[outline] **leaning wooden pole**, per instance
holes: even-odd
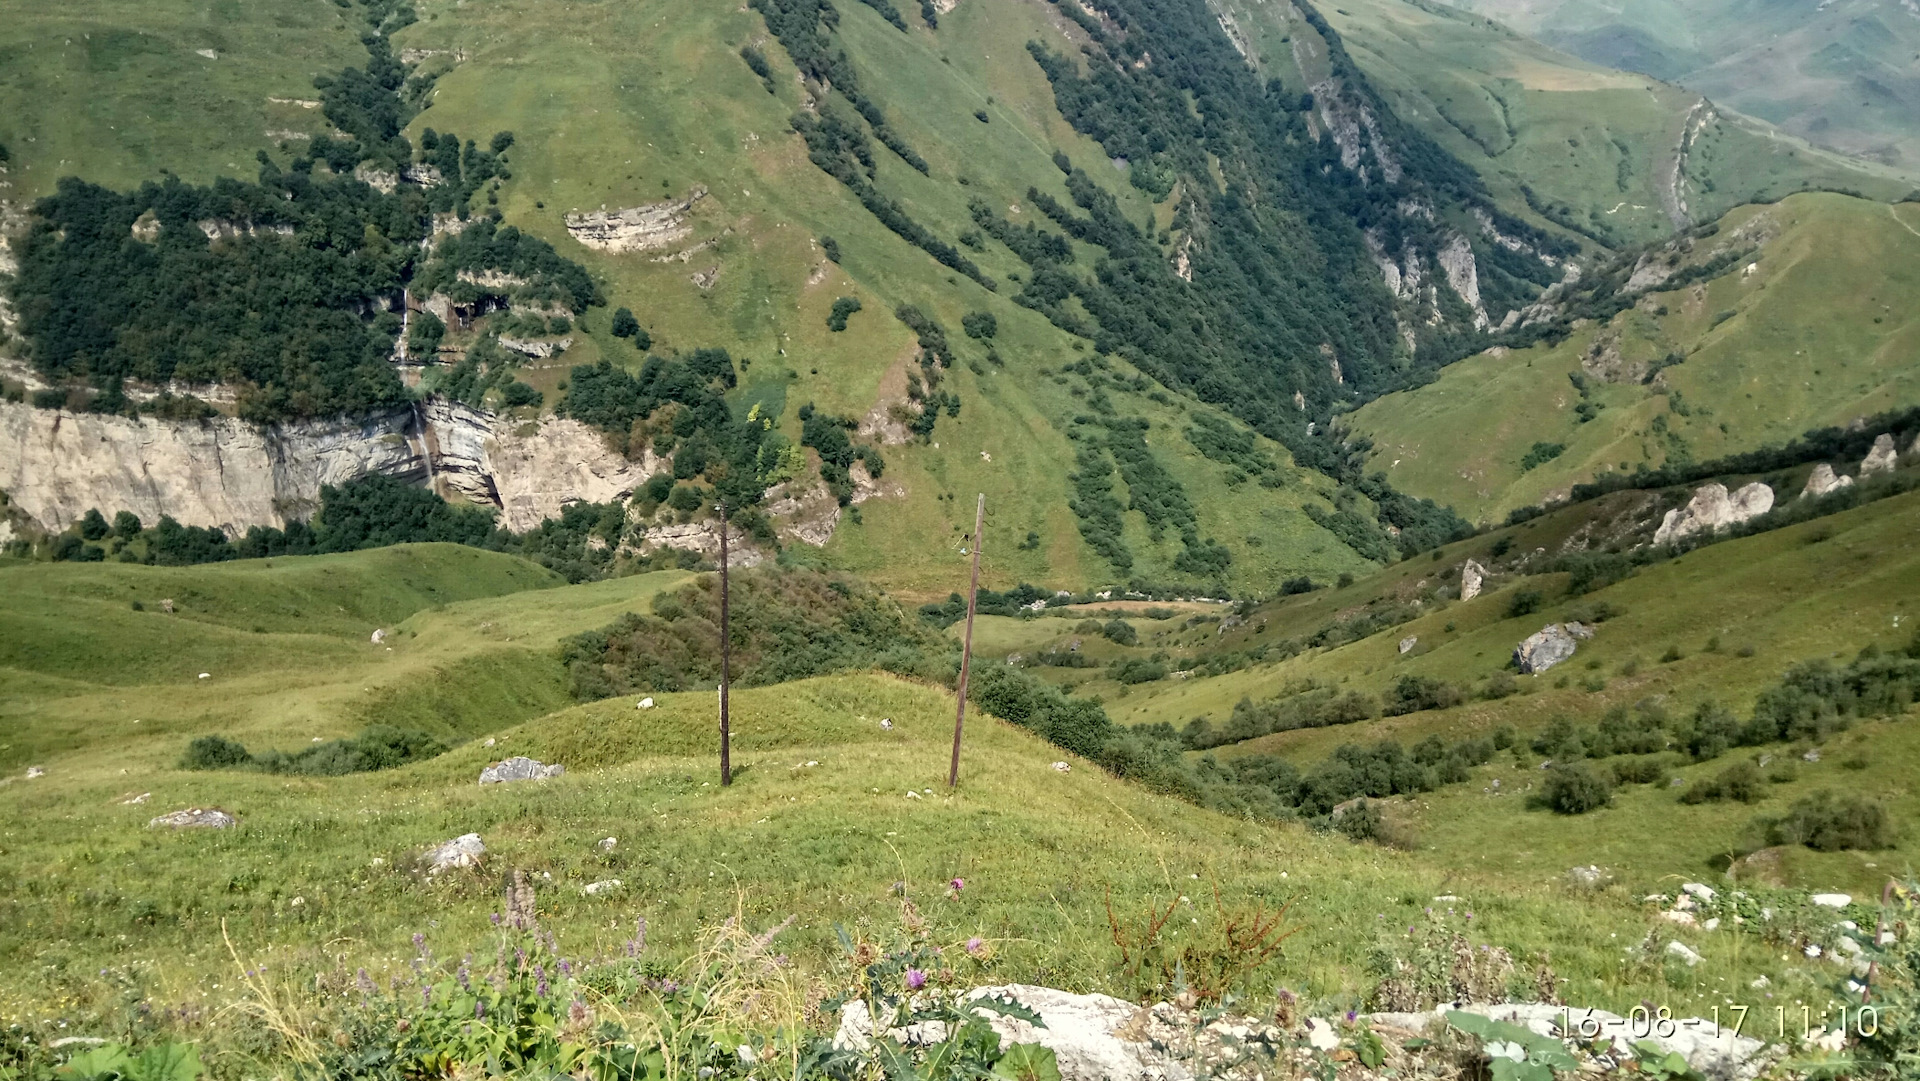
[[[719,692],[720,767],[723,787],[731,784],[729,707],[730,655],[729,570],[727,507],[723,502],[720,507],[720,627],[721,677]]]
[[[962,660],[957,687],[957,709],[949,777],[949,788],[957,787],[963,725],[967,699],[972,639],[975,618],[984,516],[984,492],[978,496],[976,511],[976,523],[972,538],[972,568],[968,596]]]

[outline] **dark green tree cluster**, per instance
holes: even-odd
[[[876,478],[883,474],[884,462],[878,448],[869,444],[853,444],[850,434],[859,426],[855,419],[819,412],[811,402],[799,409],[797,414],[803,425],[801,444],[816,450],[821,459],[820,474],[827,487],[841,506],[849,505],[855,490],[849,470],[855,461],[861,461],[869,475]]]
[[[549,243],[511,226],[500,226],[488,218],[439,239],[412,285],[418,294],[444,293],[457,304],[503,306],[510,301],[532,306],[559,305],[577,313],[606,301],[584,267],[559,255]],[[491,274],[500,285],[486,285],[475,279]]]
[[[919,405],[919,411],[908,427],[923,440],[930,439],[940,412],[944,409],[949,416],[957,416],[961,403],[957,393],[941,387],[945,370],[953,364],[955,356],[942,325],[914,305],[900,305],[895,312],[897,318],[915,332],[920,349],[918,374],[909,373],[908,398]]]
[[[1206,750],[1283,731],[1358,723],[1379,716],[1379,704],[1373,697],[1357,691],[1339,692],[1331,688],[1310,685],[1281,696],[1257,702],[1244,696],[1236,703],[1227,722],[1217,727],[1205,717],[1196,717],[1180,732],[1185,745],[1191,750]]]
[[[757,506],[768,484],[773,461],[761,451],[768,440],[780,438],[772,430],[772,418],[736,419],[723,394],[738,384],[733,359],[725,349],[702,349],[672,360],[649,355],[636,376],[604,359],[596,366],[577,366],[571,369],[566,397],[555,410],[626,440],[650,434],[653,452],[674,458],[674,476],[682,481],[704,476],[733,513]]]
[[[908,29],[906,21],[896,6],[889,0],[861,0],[865,3],[898,29],[904,32]]]
[[[501,347],[497,338],[489,335],[477,340],[457,363],[435,374],[431,384],[432,390],[446,397],[477,407],[488,405],[488,391],[499,390],[498,404],[508,408],[541,405],[544,395],[526,383],[517,381],[514,374],[521,364],[519,355]]]
[[[1098,447],[1083,443],[1076,449],[1075,470],[1068,476],[1073,491],[1068,504],[1076,516],[1082,537],[1093,550],[1106,559],[1116,573],[1124,575],[1132,570],[1133,556],[1123,538],[1124,523],[1122,507],[1113,492],[1113,465],[1108,456]]]
[[[1018,617],[1034,603],[1053,599],[1054,593],[1026,583],[1021,583],[1013,589],[1002,593],[984,587],[976,592],[976,614]],[[945,628],[966,618],[966,600],[957,593],[951,593],[945,601],[922,604],[918,610],[920,617],[936,627]]]
[[[850,316],[862,310],[862,304],[857,298],[847,297],[838,297],[834,302],[826,322],[828,329],[834,332],[842,332],[846,330]]]
[[[905,613],[896,603],[855,580],[810,570],[764,567],[732,573],[730,587],[731,673],[736,686],[758,686],[847,670],[881,669],[922,678],[946,678],[953,644]],[[573,692],[582,701],[629,693],[678,691],[715,684],[719,677],[719,592],[716,578],[707,575],[677,590],[657,594],[647,615],[628,613],[607,627],[570,638],[562,646],[562,660],[571,672]]]
[[[313,81],[321,96],[323,114],[340,130],[351,136],[353,161],[345,162],[344,172],[361,160],[371,160],[386,171],[395,172],[412,158],[412,148],[400,132],[423,104],[432,83],[430,77],[409,81],[407,69],[391,49],[390,35],[418,20],[412,6],[402,0],[358,0],[365,27],[361,40],[369,52],[369,62],[362,68],[348,67],[333,75],[319,76]]]

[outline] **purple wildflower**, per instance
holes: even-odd
[[[548,996],[549,990],[547,972],[543,964],[536,966],[537,982],[536,987],[538,996],[543,998]]]
[[[484,1000],[476,999],[475,1006],[475,1013],[474,1015],[476,1020],[484,1020],[486,1011],[485,1010]]]
[[[978,956],[982,951],[984,947],[984,942],[980,937],[976,936],[968,939],[965,946],[966,952],[971,955]]]
[[[431,989],[428,987],[421,987],[422,1001],[422,1006],[426,1007],[431,1005]]]
[[[501,925],[501,917],[498,912],[490,913],[490,921],[493,926],[497,927]]]
[[[1346,1014],[1346,1020],[1351,1023],[1357,1020],[1357,1012],[1351,1008]]]
[[[412,934],[412,942],[418,952],[424,956],[425,952],[425,935],[419,931]]]
[[[909,990],[918,991],[926,985],[926,974],[917,968],[909,968],[906,973],[906,984]]]
[[[559,971],[571,978],[572,972],[572,966],[567,960],[561,959],[558,963]]]
[[[359,990],[364,994],[370,994],[375,991],[375,987],[363,966],[357,973],[356,984]]]

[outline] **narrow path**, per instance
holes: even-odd
[[[1896,205],[1890,204],[1888,207],[1890,215],[1898,223],[1908,231],[1916,236],[1920,236],[1920,230],[1899,217]]]

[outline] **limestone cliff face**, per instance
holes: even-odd
[[[0,485],[18,509],[44,529],[62,530],[91,509],[132,511],[150,524],[164,513],[187,525],[212,526],[237,534],[254,525],[278,526],[309,517],[318,507],[321,487],[377,473],[432,486],[442,494],[500,508],[502,526],[518,531],[529,529],[575,500],[601,502],[624,497],[661,466],[651,455],[637,464],[606,448],[597,433],[576,421],[554,418],[519,423],[456,403],[434,400],[359,416],[261,426],[226,418],[196,423],[71,413],[0,402]]]

